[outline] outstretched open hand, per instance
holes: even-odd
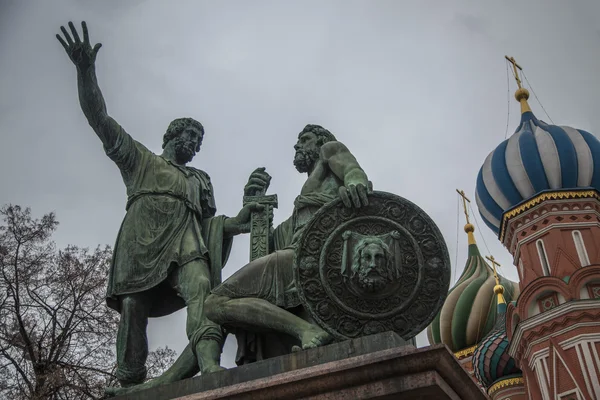
[[[58,33],[56,36],[59,42],[61,43],[70,59],[80,71],[84,71],[94,64],[99,49],[101,48],[102,44],[98,43],[92,48],[90,44],[88,31],[85,21],[82,22],[83,41],[82,42],[72,22],[68,23],[70,29],[73,37],[71,37],[63,25],[60,29],[65,37],[64,40]]]

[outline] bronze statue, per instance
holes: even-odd
[[[275,252],[250,262],[213,290],[206,303],[207,316],[212,320],[228,327],[245,329],[258,332],[265,331],[273,331],[285,334],[297,339],[299,348],[306,349],[320,346],[331,342],[334,338],[319,326],[310,322],[287,310],[299,307],[301,303],[293,276],[293,263],[296,241],[300,236],[304,227],[321,207],[339,197],[347,208],[359,208],[368,205],[368,194],[370,183],[367,176],[346,146],[337,140],[332,133],[319,125],[307,125],[299,135],[295,148],[296,152],[294,162],[297,170],[302,173],[307,173],[308,177],[295,201],[294,214],[275,231]]]
[[[429,216],[411,202],[391,193],[374,192],[366,174],[350,151],[331,132],[319,125],[307,125],[299,134],[295,149],[294,164],[299,173],[307,173],[307,179],[294,203],[293,215],[275,229],[271,228],[271,213],[277,206],[277,196],[266,194],[271,178],[262,167],[253,171],[244,189],[243,208],[235,218],[217,216],[212,187],[207,173],[186,165],[200,149],[204,132],[202,124],[190,118],[177,119],[170,124],[163,140],[163,154],[156,155],[134,140],[108,114],[96,80],[94,63],[100,44],[91,48],[85,23],[81,41],[73,25],[69,23],[73,38],[61,27],[65,38],[56,35],[77,68],[80,104],[90,124],[103,143],[105,151],[120,169],[128,193],[127,212],[117,239],[107,294],[108,305],[122,314],[117,343],[118,365],[117,376],[123,388],[107,388],[107,395],[125,394],[221,369],[219,362],[225,331],[236,334],[238,341],[237,365],[295,351],[322,346],[334,340],[343,340],[393,330],[408,341],[429,324],[443,303],[450,280],[450,262],[443,237]],[[143,384],[147,350],[146,327],[148,317],[168,314],[184,306],[188,309],[187,332],[190,341],[175,363],[160,377]],[[221,284],[221,270],[227,259],[233,236],[250,230],[252,225],[250,262]]]
[[[266,256],[258,258],[243,267],[222,284],[213,290],[210,303],[205,303],[205,311],[211,320],[225,323],[238,337],[238,363],[245,363],[244,358],[256,359],[252,349],[244,348],[251,342],[263,339],[252,334],[267,331],[288,333],[298,340],[298,348],[308,348],[328,344],[334,338],[317,325],[310,323],[285,309],[301,306],[295,290],[292,267],[295,242],[313,213],[332,200],[340,198],[347,207],[361,207],[368,204],[367,195],[370,183],[355,158],[343,144],[337,141],[329,131],[318,125],[307,125],[299,135],[295,148],[294,164],[299,172],[308,174],[308,178],[295,202],[294,214],[277,227],[271,235],[274,252]],[[188,345],[171,368],[158,378],[134,387],[119,389],[110,393],[121,395],[195,376],[197,370],[191,350]],[[266,186],[256,187],[249,182],[247,188],[265,192],[270,181],[269,176],[258,183],[266,182]]]
[[[210,178],[205,172],[187,165],[200,149],[204,135],[203,125],[191,118],[180,118],[171,122],[163,138],[163,153],[157,156],[135,140],[109,115],[95,74],[95,60],[101,44],[91,47],[86,23],[82,22],[83,41],[72,23],[68,22],[72,36],[61,26],[64,37],[55,35],[76,67],[80,105],[90,125],[101,141],[107,156],[113,160],[120,170],[127,192],[126,213],[116,241],[107,290],[107,305],[121,314],[117,340],[117,378],[123,387],[142,383],[146,376],[145,362],[148,352],[146,329],[148,318],[166,315],[187,306],[186,332],[190,342],[187,355],[192,355],[195,367],[207,372],[219,370],[220,355],[224,339],[221,327],[205,317],[204,302],[210,289],[221,282],[221,270],[227,259],[231,245],[232,237],[247,230],[251,212],[265,208],[255,203],[246,204],[235,218],[217,216],[213,190]],[[246,190],[268,186],[269,175],[258,168],[250,177]]]

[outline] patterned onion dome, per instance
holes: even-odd
[[[593,135],[585,131],[565,126],[550,125],[536,118],[527,104],[528,91],[521,88],[514,95],[521,104],[521,121],[515,133],[489,154],[479,172],[476,187],[476,201],[483,221],[498,235],[504,212],[544,191],[583,188],[593,188],[600,189],[600,141]]]
[[[521,370],[517,367],[514,359],[508,354],[509,342],[507,338],[505,324],[505,314],[507,306],[502,296],[502,292],[504,288],[500,285],[495,285],[494,290],[498,295],[498,301],[497,310],[498,316],[496,324],[493,329],[481,342],[474,352],[472,359],[475,377],[485,388],[489,388],[493,384],[498,381],[513,376],[522,376]]]
[[[493,328],[497,318],[497,313],[495,297],[492,290],[495,284],[495,280],[493,271],[479,251],[473,235],[474,226],[470,223],[464,226],[468,235],[469,247],[468,258],[461,276],[449,293],[440,311],[427,329],[430,344],[446,344],[454,353],[477,345]],[[500,281],[507,289],[507,298],[511,300],[517,298],[519,294],[518,284],[500,276]]]

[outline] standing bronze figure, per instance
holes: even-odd
[[[211,289],[221,282],[221,270],[228,256],[233,236],[248,230],[251,212],[263,210],[264,206],[253,203],[246,204],[235,218],[217,216],[213,188],[209,176],[204,172],[187,165],[200,149],[204,135],[204,127],[193,118],[180,118],[171,122],[163,138],[163,152],[158,156],[135,140],[109,115],[96,77],[95,62],[101,43],[91,47],[86,23],[82,23],[83,41],[73,24],[69,21],[70,34],[61,26],[64,37],[56,36],[76,67],[80,105],[90,125],[101,141],[107,155],[119,167],[127,192],[126,213],[117,237],[107,290],[107,305],[121,314],[117,340],[117,378],[123,387],[142,383],[146,376],[145,362],[148,352],[146,330],[148,318],[163,316],[187,306],[186,332],[190,341],[184,356],[196,358],[197,369],[207,372],[218,371],[224,337],[221,327],[205,317],[204,302]],[[245,191],[249,194],[267,185],[270,178],[262,169],[257,169],[251,176]]]

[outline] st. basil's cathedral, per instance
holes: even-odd
[[[521,68],[514,59],[506,57],[512,65],[518,88],[514,96],[520,104],[521,120],[514,134],[502,142],[484,159],[475,184],[475,200],[481,219],[495,234],[512,256],[520,281],[515,283],[497,273],[498,264],[492,256],[482,256],[474,237],[475,226],[470,222],[467,204],[471,200],[460,190],[467,222],[468,257],[462,274],[449,293],[443,307],[427,330],[430,344],[446,344],[463,366],[476,380],[492,400],[546,399],[550,400],[600,400],[600,141],[593,135],[583,130],[565,126],[551,125],[535,117],[528,103],[529,91],[522,87],[520,75]]]

